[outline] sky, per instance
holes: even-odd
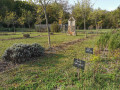
[[[104,10],[106,10],[111,11],[116,9],[120,4],[120,0],[91,0],[93,5],[93,3],[95,3],[93,7],[95,9],[97,9],[99,7]],[[77,3],[77,0],[69,0],[69,3],[73,5],[75,4],[76,1]]]

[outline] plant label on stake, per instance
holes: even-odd
[[[85,61],[79,60],[81,59],[75,59],[74,57],[74,61],[73,66],[77,67],[78,77],[78,81],[80,78],[80,69],[84,70],[85,65]]]
[[[83,71],[85,66],[85,61],[83,61],[79,59],[74,59],[74,64],[72,65],[78,68],[81,68]]]
[[[93,48],[85,48],[85,52],[91,54],[93,54]]]

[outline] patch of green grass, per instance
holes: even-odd
[[[8,84],[17,83],[21,82],[23,80],[19,77],[14,77],[14,79],[11,79],[7,81]]]
[[[0,39],[5,39],[18,38],[22,38],[23,36],[23,34],[30,34],[30,37],[40,36],[47,35],[47,33],[33,32],[15,32],[17,33],[11,32],[0,32],[0,34],[4,34],[2,35],[0,35]],[[4,35],[5,34],[7,35]]]
[[[94,37],[94,38],[86,40],[87,41],[77,43],[69,47],[65,50],[56,52],[56,54],[47,54],[41,57],[34,59],[31,61],[27,62],[24,64],[22,64],[16,68],[7,72],[0,74],[0,82],[1,80],[0,87],[3,88],[7,88],[5,89],[11,88],[14,90],[18,90],[18,88],[22,89],[26,89],[31,88],[29,89],[44,90],[54,90],[55,88],[59,88],[62,90],[78,90],[80,89],[85,90],[83,89],[90,90],[94,90],[98,89],[103,90],[109,89],[118,90],[120,81],[119,77],[117,77],[120,73],[116,67],[116,65],[112,61],[113,64],[111,68],[114,68],[112,72],[106,71],[108,70],[104,69],[110,67],[110,64],[103,62],[91,62],[89,57],[92,55],[90,55],[85,53],[85,47],[95,48],[96,42],[98,41],[99,37],[99,36]],[[84,35],[82,36],[75,36],[77,37],[71,36],[67,36],[63,34],[64,35],[54,35],[51,37],[52,42],[54,41],[53,45],[54,44],[57,45],[63,42],[66,42],[84,37]],[[82,60],[86,61],[86,64],[84,72],[83,73],[80,69],[80,80],[78,80],[77,67],[76,69],[73,65],[73,60],[74,58],[78,58]],[[41,42],[38,38],[34,38],[33,40],[37,40],[40,41],[39,43],[44,41],[45,39],[47,42],[47,37],[42,37]],[[41,44],[44,45],[45,42]],[[31,43],[32,41],[28,42]],[[29,39],[26,40],[29,41]],[[7,82],[10,81],[10,83]]]
[[[5,50],[11,46],[16,43],[16,44],[20,43],[27,44],[37,43],[41,45],[46,48],[48,48],[48,37],[46,36],[42,36],[44,37],[37,37],[33,38],[21,39],[9,40],[5,40],[1,41],[0,39],[0,59]],[[55,35],[51,35],[51,42],[52,46],[55,46],[65,42],[73,41],[74,40],[84,38],[84,34],[80,34],[79,32],[78,36],[69,36],[65,34],[61,33],[55,33]],[[22,34],[20,33],[18,33],[18,35],[3,36],[3,37],[1,35],[1,38],[11,38],[12,36],[12,38],[15,37],[22,37]],[[43,35],[47,35],[47,33],[40,33],[32,32],[31,34],[32,36]]]

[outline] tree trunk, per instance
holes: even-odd
[[[10,33],[10,28],[8,24],[7,28],[8,27]]]
[[[84,30],[86,30],[86,20],[84,16]]]
[[[29,26],[29,30],[30,28],[30,24],[28,24]]]
[[[45,17],[46,19],[46,23],[48,34],[48,42],[49,48],[51,48],[50,35],[50,31],[48,23],[47,13],[46,12],[46,8],[44,8]]]
[[[97,29],[97,20],[95,19],[96,31]]]
[[[96,25],[96,31],[97,29],[97,23]]]
[[[15,29],[15,25],[14,28],[14,33],[16,33]]]
[[[13,22],[14,32],[15,34],[15,26]]]
[[[87,35],[86,26],[86,19],[84,15],[84,26],[85,36],[87,39]]]

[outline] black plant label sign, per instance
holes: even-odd
[[[85,67],[85,61],[83,61],[79,59],[74,59],[74,64],[72,65],[78,68],[81,68],[83,71]]]
[[[85,48],[85,52],[91,54],[93,54],[93,48]]]

